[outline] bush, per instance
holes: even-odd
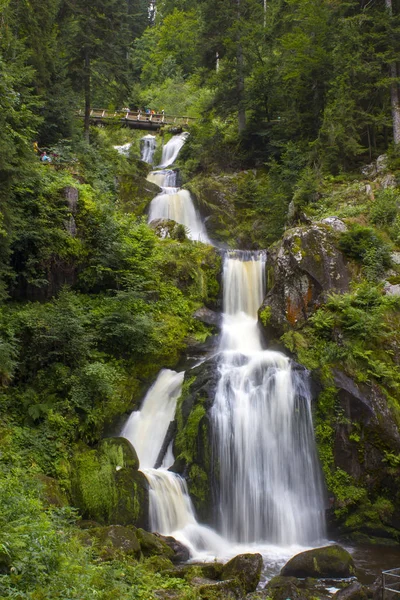
[[[396,190],[388,188],[377,193],[375,201],[370,211],[370,219],[373,224],[383,226],[389,226],[393,224],[399,211],[400,202],[400,198],[399,194]]]
[[[385,270],[391,266],[390,247],[374,229],[357,224],[353,224],[348,231],[341,234],[339,241],[339,248],[343,251],[345,255],[363,264],[365,276],[370,280],[376,280],[383,275]]]

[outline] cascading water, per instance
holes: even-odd
[[[154,153],[156,148],[156,137],[152,135],[145,135],[141,140],[141,160],[151,165],[153,162]]]
[[[200,556],[206,550],[216,555],[226,553],[226,544],[213,530],[198,523],[185,481],[178,475],[167,470],[174,462],[171,445],[164,456],[161,468],[155,469],[170,423],[174,418],[177,400],[181,393],[184,374],[165,369],[160,371],[158,378],[145,397],[140,411],[133,412],[120,434],[129,440],[135,448],[138,456],[141,470],[148,480],[150,501],[149,512],[151,529],[165,535],[171,535],[183,543],[190,551],[193,556]]]
[[[189,135],[186,131],[180,134],[173,136],[163,147],[161,163],[157,168],[164,169],[169,166],[173,164],[176,160],[178,156],[180,151],[187,139]]]
[[[165,169],[165,166],[173,164],[177,157],[179,152],[187,138],[188,134],[184,133],[173,137],[163,148],[162,170],[153,171],[149,174],[147,179],[160,187],[162,191],[150,203],[148,220],[150,222],[160,219],[169,219],[185,226],[188,231],[188,237],[193,240],[201,241],[205,243],[210,243],[205,227],[198,212],[195,207],[190,193],[186,190],[177,187],[177,172],[173,170]]]
[[[220,347],[221,351],[220,376],[215,400],[211,413],[214,435],[215,460],[219,466],[218,525],[223,536],[233,541],[242,543],[263,542],[286,546],[294,544],[306,545],[318,542],[324,537],[324,513],[322,483],[314,445],[309,392],[305,374],[292,370],[289,359],[280,353],[263,349],[257,321],[257,310],[262,301],[264,290],[264,258],[262,254],[236,253],[226,255],[223,274],[224,294],[224,315]]]

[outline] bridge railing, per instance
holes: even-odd
[[[169,115],[161,113],[156,113],[152,114],[139,111],[121,111],[123,110],[115,111],[110,111],[106,109],[91,109],[90,114],[90,119],[94,120],[123,119],[127,121],[131,121],[144,122],[158,124],[177,124],[181,125],[185,124],[187,125],[197,120],[194,117]],[[84,116],[84,110],[79,110],[78,115],[82,117]]]
[[[382,596],[384,600],[389,600],[393,598],[399,598],[400,594],[400,568],[395,568],[397,569],[386,570],[382,572]]]

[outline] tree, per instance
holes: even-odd
[[[393,136],[395,145],[400,144],[400,109],[399,88],[398,83],[399,79],[399,75],[397,62],[394,59],[389,65],[391,81],[390,87],[391,97],[391,106],[393,125]],[[393,15],[393,9],[392,0],[385,0],[385,6],[391,18]]]

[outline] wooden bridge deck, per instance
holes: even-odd
[[[175,125],[179,126],[188,125],[197,119],[190,117],[185,117],[166,115],[161,113],[153,114],[147,114],[143,112],[133,111],[109,111],[105,109],[92,109],[90,113],[90,120],[92,124],[97,125],[114,123],[119,122],[125,126],[138,129],[151,130],[157,130],[166,125]],[[80,110],[77,116],[84,117],[84,111]]]

